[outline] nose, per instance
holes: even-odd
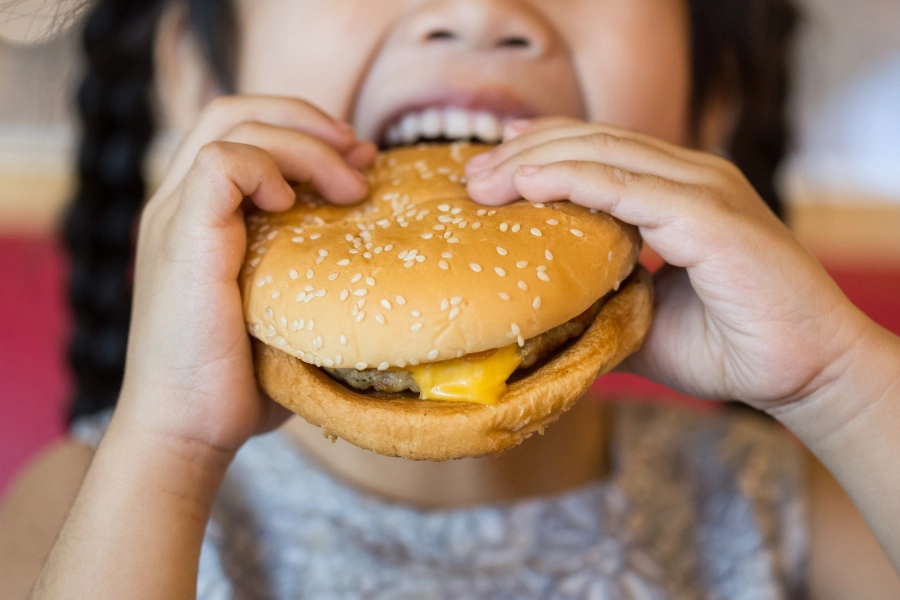
[[[545,55],[550,49],[552,34],[546,21],[527,7],[521,0],[434,0],[424,4],[408,23],[408,40],[417,46],[432,47],[439,45],[454,46],[460,49],[476,52],[509,51],[534,58]]]

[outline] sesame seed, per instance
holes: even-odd
[[[449,259],[453,257],[453,254],[449,252],[444,252],[441,254],[442,258]]]
[[[442,224],[434,225],[432,229],[435,231],[444,231],[446,230],[446,226]]]
[[[535,236],[540,237],[542,236],[542,232],[537,228],[531,228],[530,232]]]
[[[611,262],[612,262],[613,258],[613,251],[610,251],[608,255],[608,261]]]
[[[328,256],[329,252],[328,251],[324,249],[320,249],[318,252],[318,254],[320,257],[324,257]]]
[[[545,271],[538,271],[537,275],[539,279],[545,282],[550,282],[550,278]]]
[[[310,319],[308,322],[307,327],[308,331],[313,331],[315,324],[313,319]]]
[[[319,298],[324,297],[327,293],[325,289],[318,289],[314,294],[314,296]]]
[[[340,299],[342,302],[346,300],[347,299],[349,295],[349,290],[345,289],[341,291],[340,295]]]
[[[279,291],[275,291],[272,295],[272,299],[276,299],[281,296]]]
[[[404,250],[399,254],[398,255],[398,259],[403,260],[405,260],[409,251]]]
[[[413,358],[412,360],[411,358],[409,364],[412,366],[417,366],[420,364],[418,359]]]
[[[266,283],[264,280],[258,280],[256,286],[258,288],[264,287]]]
[[[295,280],[299,277],[299,273],[294,269],[289,270],[289,275],[290,279]]]
[[[367,295],[368,291],[367,289],[363,288],[359,288],[353,292],[354,295],[359,297]]]
[[[422,234],[421,237],[426,240],[429,240],[433,238],[435,236],[431,233],[424,233],[426,234]]]
[[[355,284],[359,282],[362,278],[362,274],[358,273],[351,278],[351,284]]]
[[[306,296],[306,292],[302,292],[296,296],[295,301],[297,303],[303,302]]]
[[[324,366],[329,368],[334,366],[335,362],[333,360],[329,359],[326,359],[322,361]]]
[[[365,279],[367,285],[370,286],[370,287],[375,285],[375,279],[371,277],[367,277],[366,280]]]
[[[291,325],[291,327],[292,331],[296,332],[297,331],[300,329],[300,325],[298,321],[296,320],[294,320]]]
[[[379,323],[383,325],[386,323],[385,317],[380,313],[375,314],[375,320]]]
[[[319,233],[315,233],[309,236],[311,240],[317,240],[321,238],[321,234]]]
[[[500,292],[498,295],[501,299],[505,301],[509,301],[510,300],[510,296],[508,293],[504,292]]]
[[[453,320],[457,318],[460,314],[460,312],[461,312],[459,307],[455,307],[450,311],[449,316],[449,320]]]
[[[339,365],[343,363],[343,358],[342,354],[339,353],[335,355],[335,359],[334,360],[335,364]]]
[[[365,318],[365,313],[364,311],[360,311],[356,316],[356,322],[359,323]]]
[[[318,335],[315,341],[316,342],[317,348],[322,348],[324,345],[323,339],[321,335]]]
[[[549,269],[545,266],[542,265],[535,268],[539,272],[545,272]]]
[[[439,354],[438,350],[434,349],[427,354],[429,360],[434,360],[438,358]]]
[[[533,302],[533,307],[536,311],[537,310],[541,307],[542,301],[540,297],[536,297]]]
[[[272,325],[268,326],[269,337],[271,338],[276,336],[278,334]]]
[[[391,304],[387,299],[382,299],[381,304],[385,309],[389,310],[393,309]]]
[[[305,241],[304,237],[300,236],[297,236],[292,238],[292,242],[297,243],[302,243]]]
[[[527,267],[529,263],[526,261],[518,261],[516,264],[516,265],[519,269],[523,269]]]
[[[380,371],[386,371],[389,367],[390,366],[388,362],[381,362],[383,363],[379,364],[378,369]]]
[[[357,370],[365,370],[369,367],[368,366],[365,362],[357,362],[355,366]]]
[[[494,269],[497,275],[501,277],[505,277],[506,275],[506,271],[500,267],[495,267]]]
[[[417,262],[414,260],[410,260],[406,262],[405,261],[404,266],[406,268],[410,268]]]
[[[250,266],[255,267],[257,267],[259,264],[261,260],[259,257],[254,257],[250,262]]]
[[[445,298],[444,300],[443,298],[440,304],[441,310],[444,311],[448,310],[450,306],[449,301],[449,300]]]
[[[329,281],[333,281],[337,279],[339,277],[339,273],[335,272],[334,272],[330,274],[328,278]]]
[[[580,238],[584,237],[584,234],[581,230],[577,229],[570,229],[570,232],[575,236]]]
[[[515,335],[520,335],[521,331],[519,327],[516,323],[512,323],[511,326],[511,332]]]
[[[437,207],[439,211],[443,212],[447,212],[450,211],[451,207],[447,204],[442,204]]]
[[[508,255],[508,251],[504,248],[500,247],[497,247],[496,249],[499,255],[500,254],[502,256],[506,256]]]
[[[285,316],[281,316],[279,320],[279,322],[281,325],[281,326],[286,328],[287,326],[287,320]]]
[[[306,274],[307,279],[312,279],[314,276],[314,272],[312,269],[308,269],[307,273]]]
[[[459,238],[453,237],[452,237],[447,240],[448,243],[455,244],[460,242]]]
[[[416,332],[420,331],[423,327],[423,324],[420,322],[416,322],[418,323],[415,323],[410,327],[411,331]]]
[[[555,219],[550,219],[546,220],[547,225],[548,224],[554,226],[559,224],[559,221]]]
[[[342,266],[347,266],[350,264],[350,260],[348,259],[343,259],[339,261],[338,261],[337,265]]]
[[[471,228],[474,230],[480,229],[481,225],[481,223],[479,222],[474,222]]]
[[[419,263],[424,262],[426,259],[426,257],[422,255],[418,255],[415,260]]]
[[[391,251],[393,248],[394,247],[393,244],[390,244],[384,247],[385,252],[386,251]]]
[[[521,228],[520,224],[516,223],[518,224],[514,224],[511,229],[514,233],[519,231]]]
[[[273,276],[269,275],[268,274],[265,278],[265,282],[268,284],[272,284],[274,281],[274,280]]]
[[[345,240],[352,243],[354,241],[354,237],[352,234],[348,233],[345,236]]]
[[[444,233],[443,238],[444,239],[448,239],[453,235],[452,232],[448,231]]]
[[[520,334],[517,338],[517,342],[520,348],[523,347],[524,347],[525,341],[524,343],[524,339]]]
[[[350,254],[355,255],[359,254],[359,250],[355,249],[352,249],[348,250],[349,255]]]
[[[476,211],[476,215],[480,217],[485,215],[488,212],[484,209],[478,209],[480,210]]]
[[[450,302],[452,306],[457,306],[461,304],[463,300],[463,298],[459,296],[451,298]]]
[[[399,358],[395,360],[397,367],[403,368],[407,365],[406,364],[405,360]]]
[[[477,273],[479,273],[482,271],[482,267],[476,263],[470,263],[469,265],[472,270]]]
[[[369,252],[366,252],[362,254],[365,259],[372,259],[373,257],[373,255]]]
[[[550,250],[546,250],[545,252],[545,256],[549,262],[553,260],[553,255],[551,251]]]
[[[279,338],[278,342],[279,346],[283,346],[282,347],[287,345],[287,341],[283,338]]]
[[[297,329],[298,331],[303,329],[305,325],[305,320],[303,319],[299,319],[297,323],[298,327]]]
[[[398,304],[401,305],[401,306],[406,304],[406,299],[402,296],[398,295],[395,299]]]
[[[502,232],[506,232],[507,231],[509,227],[507,223],[503,222],[505,223],[501,223],[500,228],[500,229]]]
[[[315,288],[311,285],[307,285],[303,287],[305,292],[309,293],[313,292]]]
[[[380,247],[376,247],[373,252],[377,255],[381,253],[383,251],[383,247],[379,246]]]
[[[347,336],[342,334],[340,337],[340,343],[344,346],[348,345],[347,344]]]
[[[411,310],[411,315],[416,318],[422,317],[421,316],[421,312],[417,310],[413,310],[412,312]]]
[[[523,291],[527,291],[529,289],[528,288],[527,284],[523,281],[519,281],[518,283],[518,287]]]

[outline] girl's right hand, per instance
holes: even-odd
[[[377,150],[371,143],[357,141],[351,128],[301,100],[270,97],[220,97],[206,107],[175,156],[171,169],[145,208],[140,222],[135,267],[134,302],[123,389],[112,426],[233,453],[252,435],[280,424],[288,414],[259,391],[254,375],[250,342],[244,322],[237,277],[245,254],[246,234],[242,205],[245,198],[266,211],[282,211],[293,205],[296,196],[288,182],[311,182],[331,203],[346,204],[361,200],[367,191],[367,182],[361,170],[373,161]]]

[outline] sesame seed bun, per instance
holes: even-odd
[[[521,201],[495,209],[474,204],[465,192],[465,161],[488,147],[457,144],[391,150],[380,155],[370,174],[370,196],[355,207],[333,207],[309,189],[299,189],[296,207],[280,214],[256,213],[248,217],[248,251],[241,277],[245,318],[251,335],[259,340],[256,351],[259,382],[272,397],[326,432],[380,453],[415,459],[439,460],[500,452],[553,421],[576,401],[600,371],[609,369],[638,347],[649,325],[652,306],[649,277],[640,272],[609,302],[578,341],[528,377],[512,383],[498,406],[432,402],[398,397],[380,399],[348,389],[315,367],[383,369],[434,362],[507,346],[541,334],[577,316],[626,279],[635,268],[641,242],[635,229],[613,218],[564,201],[543,206]]]

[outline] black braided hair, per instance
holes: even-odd
[[[782,219],[784,214],[782,199],[777,188],[777,170],[787,151],[790,140],[787,113],[790,53],[799,13],[791,0],[689,0],[692,34],[692,121],[696,131],[711,98],[718,93],[737,103],[738,116],[727,147],[728,156],[739,167],[773,211]]]
[[[69,410],[69,420],[114,406],[122,381],[132,298],[131,274],[136,220],[147,193],[144,164],[155,126],[151,100],[154,36],[165,1],[139,0],[99,0],[93,7],[84,25],[83,44],[88,69],[76,97],[82,124],[82,136],[77,165],[78,188],[66,214],[62,232],[71,260],[68,292],[74,323],[67,356],[74,375],[74,391]],[[226,89],[231,86],[232,57],[222,34],[233,26],[229,4],[221,0],[194,0],[191,4],[191,20],[210,60],[210,65]]]
[[[155,125],[149,96],[153,75],[153,39],[159,15],[167,1],[182,1],[188,3],[190,24],[223,91],[233,92],[237,28],[230,0],[98,0],[87,20],[83,36],[88,68],[77,99],[84,129],[78,164],[79,186],[64,223],[65,241],[71,256],[70,301],[74,316],[74,328],[69,347],[69,359],[75,378],[75,389],[69,413],[70,420],[114,406],[122,380],[131,304],[131,275],[134,226],[147,190],[142,168]],[[776,170],[787,149],[788,137],[785,113],[789,50],[797,15],[790,0],[688,0],[692,31],[692,118],[696,131],[708,102],[715,93],[724,93],[739,101],[740,115],[727,151],[776,213],[782,215],[782,204],[775,183]]]

